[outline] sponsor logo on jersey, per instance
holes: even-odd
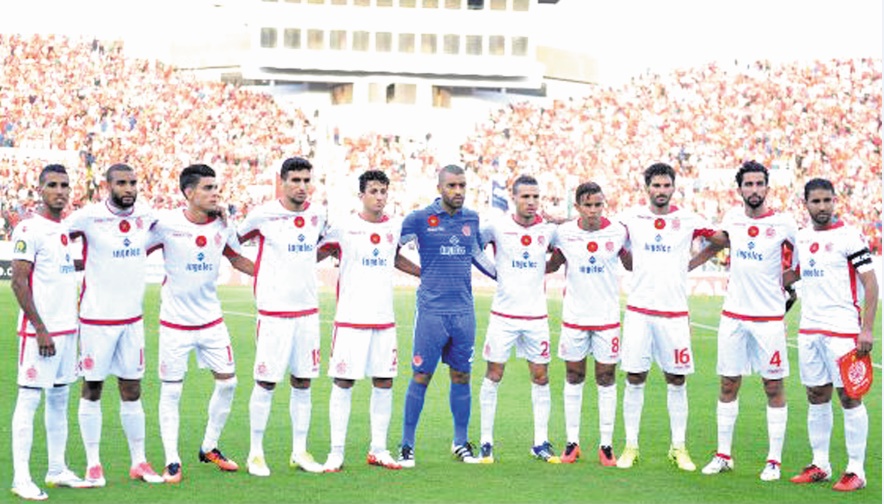
[[[753,225],[748,228],[747,232],[748,236],[752,237],[753,238],[759,235],[759,231],[758,227]]]
[[[438,216],[434,215],[430,215],[427,221],[427,222],[430,227],[437,227],[439,224],[439,220]]]
[[[300,216],[296,216],[294,220],[294,226],[298,228],[300,228],[304,227],[305,223],[304,217]]]
[[[645,243],[644,250],[650,252],[658,252],[667,253],[671,252],[671,247],[672,246],[658,243],[662,241],[662,236],[658,234],[655,237],[656,244]]]
[[[658,218],[654,220],[654,228],[660,230],[665,228],[666,224],[665,220],[661,218]]]
[[[207,242],[207,238],[203,235],[199,235],[195,240],[196,247],[197,246],[201,248],[206,246]]]
[[[423,360],[421,356],[417,354],[413,356],[412,362],[414,366],[420,366],[423,364]]]
[[[812,254],[817,252],[819,249],[819,244],[816,242],[815,242],[810,245],[809,249]]]
[[[754,248],[754,243],[750,242],[749,245],[749,250],[745,250],[739,249],[735,251],[735,255],[739,258],[745,260],[763,261],[763,254],[753,250]]]
[[[597,242],[593,241],[591,241],[587,243],[587,248],[588,252],[593,253],[594,253],[598,250],[598,246]]]
[[[60,237],[61,243],[65,246],[69,245],[68,244],[68,235],[66,234],[62,234]]]
[[[532,243],[532,239],[530,235],[523,235],[521,238],[521,244],[524,246],[528,246]]]
[[[370,239],[371,243],[376,245],[380,243],[381,239],[380,235],[376,233],[372,233],[370,237]]]
[[[816,263],[815,259],[811,258],[808,262],[810,268],[802,268],[801,273],[802,277],[811,278],[820,278],[824,277],[824,270],[816,268],[815,269]]]
[[[466,255],[466,247],[459,244],[459,237],[452,235],[449,240],[449,245],[440,245],[440,255],[447,256],[462,255]]]
[[[589,260],[591,264],[587,265],[579,265],[579,272],[582,274],[601,274],[606,271],[604,265],[598,264],[593,264],[596,262],[594,257]]]
[[[27,245],[25,241],[23,240],[17,240],[14,246],[14,251],[17,253],[25,253],[27,250]]]
[[[118,226],[120,231],[124,233],[128,233],[130,231],[131,227],[130,223],[126,220],[121,220]]]
[[[465,224],[462,228],[462,233],[463,235],[468,237],[471,236],[471,229],[469,225]]]
[[[117,258],[140,257],[142,254],[142,249],[137,247],[133,248],[117,249],[112,251],[112,257]],[[124,244],[127,248],[131,242],[125,239]]]

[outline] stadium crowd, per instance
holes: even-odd
[[[463,142],[459,155],[471,178],[470,206],[481,210],[491,204],[491,180],[511,181],[523,172],[538,175],[548,214],[568,214],[568,195],[579,181],[594,180],[605,186],[611,213],[643,201],[640,167],[654,159],[674,165],[679,174],[677,201],[717,222],[737,202],[731,171],[745,159],[754,159],[770,167],[774,175],[770,197],[774,207],[802,215],[800,189],[806,180],[821,174],[832,178],[849,213],[842,218],[863,227],[876,254],[881,254],[881,62],[869,58],[782,65],[763,62],[683,69],[663,75],[644,73],[621,87],[593,87],[585,96],[552,101],[547,107],[527,102],[515,103],[491,113]],[[272,195],[273,171],[266,168],[287,155],[314,155],[319,134],[302,109],[280,107],[271,96],[220,82],[199,81],[159,62],[126,58],[120,45],[51,35],[0,35],[0,110],[0,146],[76,152],[74,207],[100,197],[103,169],[118,161],[140,166],[142,199],[159,208],[181,204],[173,171],[190,162],[204,162],[215,167],[224,180],[223,195],[235,217]],[[422,196],[432,197],[433,188],[424,184],[440,166],[440,155],[427,140],[370,132],[356,138],[336,136],[327,162],[335,166],[317,189],[325,196],[334,193],[337,184],[372,166],[388,172],[394,186],[405,189],[391,193],[391,211],[401,215],[423,203]],[[0,148],[0,238],[8,235],[21,213],[33,204],[36,169],[47,161],[38,155],[24,159],[4,154]]]

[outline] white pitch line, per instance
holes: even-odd
[[[692,326],[712,331],[717,331],[717,327],[710,326],[703,324],[692,322],[691,323]],[[873,367],[878,369],[882,369],[882,365],[878,363],[872,363]],[[797,345],[790,343],[787,340],[787,345],[793,348],[797,348]]]

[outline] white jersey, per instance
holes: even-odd
[[[787,214],[771,212],[756,218],[747,216],[743,207],[737,207],[727,213],[722,222],[722,229],[727,232],[730,243],[730,274],[722,313],[732,318],[761,321],[782,319],[785,313],[786,296],[782,281],[784,248],[792,250],[796,242],[797,226],[793,218]],[[793,253],[791,268],[796,266]]]
[[[858,229],[840,222],[821,230],[806,228],[799,231],[797,250],[801,276],[801,309],[800,332],[825,334],[835,336],[858,335],[861,327],[861,310],[858,290],[860,286],[858,274],[873,270],[872,258],[867,245]]]
[[[50,335],[55,336],[77,333],[77,277],[71,253],[68,225],[65,221],[60,222],[35,214],[21,222],[15,227],[12,237],[13,246],[12,259],[26,261],[33,265],[32,274],[28,280],[36,310]],[[20,336],[34,336],[37,332],[22,310],[19,310],[17,331]]]
[[[699,215],[673,206],[667,215],[654,215],[647,206],[638,206],[627,210],[618,219],[627,228],[629,248],[633,258],[632,288],[628,296],[628,309],[652,315],[673,317],[688,315],[687,294],[687,276],[693,238],[703,235],[708,236],[713,233],[706,220]]]
[[[159,247],[163,249],[165,277],[161,291],[160,324],[175,329],[191,330],[205,328],[222,322],[222,311],[216,287],[222,256],[238,256],[241,250],[233,229],[219,219],[214,219],[202,224],[194,223],[187,219],[182,208],[159,213],[157,221],[151,230],[149,252]]]
[[[390,219],[385,216],[381,222],[370,222],[355,214],[346,217],[340,226],[331,226],[319,247],[334,247],[340,250],[340,263],[337,290],[337,307],[335,317],[335,326],[346,327],[383,329],[396,326],[393,305],[393,279],[396,255],[401,229],[401,219]]]
[[[80,319],[82,323],[98,325],[128,324],[142,318],[146,265],[148,232],[154,220],[153,212],[145,206],[136,205],[124,213],[114,214],[107,201],[88,206],[75,212],[67,219],[72,238],[81,238],[83,242],[83,256],[85,263],[85,271],[80,297]]]
[[[601,229],[589,232],[580,228],[578,219],[564,223],[557,227],[552,239],[552,246],[560,251],[566,259],[565,284],[562,313],[562,322],[567,328],[599,330],[620,326],[620,293],[617,270],[627,237],[626,228],[618,223],[613,223],[602,217]]]
[[[481,243],[493,245],[497,278],[497,288],[492,302],[491,313],[504,317],[527,319],[545,318],[547,314],[547,306],[544,280],[546,263],[546,256],[554,229],[553,225],[545,222],[538,216],[530,226],[524,226],[516,222],[514,215],[505,215],[480,228]]]
[[[318,297],[316,271],[316,246],[326,230],[326,214],[324,208],[307,203],[302,211],[288,211],[277,199],[261,205],[249,212],[236,231],[242,239],[258,238],[259,250],[255,266],[254,288],[258,312],[264,315],[288,317],[308,315],[318,312]]]

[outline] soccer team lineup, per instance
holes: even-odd
[[[387,212],[388,191],[398,191],[384,171],[369,168],[358,176],[358,210],[330,222],[327,208],[310,198],[315,166],[304,157],[289,157],[277,166],[278,196],[233,219],[220,199],[220,176],[207,164],[192,164],[175,172],[185,206],[156,210],[138,200],[138,167],[120,163],[105,168],[106,198],[68,213],[72,184],[65,165],[48,163],[38,174],[38,205],[12,231],[12,291],[18,305],[17,392],[12,419],[12,493],[25,500],[46,500],[58,487],[91,488],[110,486],[100,454],[103,422],[102,404],[119,394],[120,420],[130,456],[128,478],[150,485],[177,485],[190,476],[178,439],[196,448],[195,436],[181,436],[183,390],[191,356],[214,383],[201,408],[205,427],[197,454],[200,462],[260,479],[272,475],[264,442],[275,389],[288,390],[292,445],[289,466],[308,473],[346,472],[362,454],[345,453],[355,384],[371,379],[366,463],[381,470],[420,471],[424,459],[451,458],[454,463],[506,465],[494,442],[499,390],[512,355],[528,364],[531,408],[534,441],[523,451],[540,464],[594,463],[625,475],[648,454],[638,448],[649,376],[666,381],[663,397],[649,387],[648,400],[664,404],[672,474],[696,472],[713,479],[734,470],[735,425],[741,410],[757,409],[766,417],[767,452],[741,459],[740,471],[753,471],[762,484],[819,485],[843,492],[859,491],[867,485],[866,458],[870,420],[863,397],[872,384],[872,353],[879,292],[868,236],[838,218],[838,188],[827,178],[811,178],[801,187],[807,225],[769,206],[770,172],[760,162],[746,161],[733,168],[733,187],[741,200],[718,224],[672,203],[678,181],[674,167],[658,161],[641,167],[645,193],[642,202],[615,214],[607,213],[605,186],[582,180],[572,194],[574,219],[546,216],[541,207],[541,184],[530,173],[513,177],[506,188],[511,204],[508,211],[486,216],[466,207],[467,175],[461,165],[442,166],[435,175],[437,198],[399,218]],[[688,450],[688,383],[695,370],[687,274],[728,249],[728,284],[716,332],[718,397],[712,428],[718,443],[709,460],[697,461]],[[251,376],[240,376],[218,289],[222,261],[253,280],[255,349]],[[421,449],[417,431],[433,377],[446,384],[452,424],[450,454]],[[242,465],[220,443],[236,390],[248,388],[249,450]],[[158,348],[145,348],[144,305],[148,255],[161,252],[164,277],[160,290]],[[411,355],[398,350],[394,269],[416,278]],[[324,461],[315,459],[307,445],[312,423],[313,382],[331,379],[328,410],[329,449]],[[158,423],[164,461],[149,463],[145,446],[149,442],[141,389],[149,359],[158,375]],[[337,272],[330,352],[321,352],[319,262],[335,262]],[[795,474],[781,467],[788,422],[807,421],[807,437],[789,442],[808,444],[812,458]],[[473,282],[474,271],[495,282],[485,334],[478,334]],[[563,271],[564,284],[558,342],[552,340],[545,277]],[[45,479],[31,474],[37,410],[43,402],[47,458]],[[596,383],[598,432],[580,438],[585,382]],[[553,390],[560,390],[566,438],[558,450],[549,436]],[[788,359],[786,316],[800,295],[796,361]],[[801,383],[808,404],[787,414],[785,378]],[[66,448],[81,437],[87,465],[82,477],[67,465]],[[407,389],[394,408],[394,381],[408,364]],[[469,437],[474,394],[478,394],[479,438],[475,444]],[[79,393],[76,418],[68,440],[70,395]],[[762,401],[739,399],[744,385],[763,391]],[[843,446],[833,434],[836,408],[843,417]],[[830,462],[830,452],[846,452],[846,467]],[[388,440],[393,421],[402,424],[401,440]],[[620,276],[631,275],[622,310]],[[564,380],[554,384],[552,365],[564,366]],[[245,243],[258,248],[254,261],[246,256]],[[473,381],[474,362],[484,362]]]

